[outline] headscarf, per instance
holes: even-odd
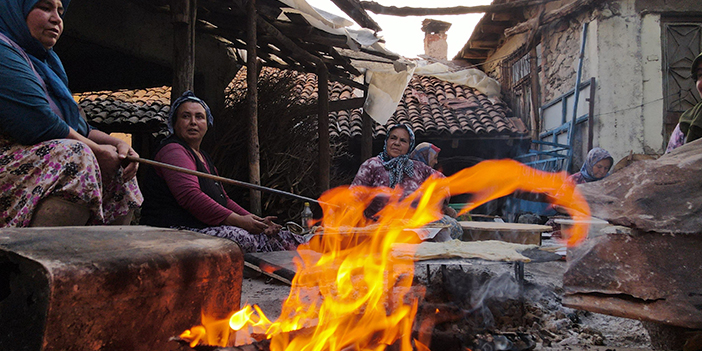
[[[48,90],[62,114],[64,119],[67,124],[83,135],[87,135],[89,128],[87,124],[80,114],[79,109],[68,87],[68,79],[64,68],[59,58],[52,48],[47,50],[39,41],[32,36],[26,22],[26,18],[39,0],[1,0],[0,5],[0,31],[17,44],[28,54],[35,68],[46,84]],[[68,8],[70,0],[62,0],[64,11]]]
[[[432,144],[427,142],[423,142],[416,146],[414,150],[410,153],[409,158],[413,160],[422,162],[431,167],[429,161],[432,156],[438,155],[441,149]]]
[[[609,152],[601,148],[597,147],[590,150],[585,161],[580,170],[581,175],[582,175],[586,182],[590,182],[602,179],[608,175],[601,178],[596,178],[592,176],[593,170],[594,165],[598,162],[602,160],[609,159],[611,163],[610,170],[613,163],[613,159]]]
[[[168,128],[171,133],[174,133],[174,117],[176,117],[176,112],[181,105],[186,102],[196,102],[203,106],[206,112],[208,129],[213,125],[213,116],[210,109],[206,103],[195,95],[192,91],[188,90],[183,93],[183,94],[174,101],[169,111],[168,116]]]
[[[415,142],[415,135],[409,126],[402,124],[396,124],[388,130],[384,143],[383,151],[378,156],[381,160],[385,169],[389,172],[389,177],[390,183],[389,185],[391,188],[401,182],[403,174],[409,177],[414,177],[414,166],[413,161],[409,159],[408,154],[401,155],[393,158],[388,155],[387,150],[387,144],[391,131],[397,128],[404,128],[408,133],[410,138],[408,150],[412,150]]]

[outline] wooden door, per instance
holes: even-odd
[[[700,97],[691,78],[690,68],[693,60],[702,50],[702,19],[698,22],[673,22],[663,23],[664,83],[664,101],[665,105],[664,126],[664,140],[668,140],[682,113],[695,105],[700,101]]]

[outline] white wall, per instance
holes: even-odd
[[[638,153],[659,154],[663,152],[663,137],[662,64],[660,18],[656,15],[641,15],[636,13],[633,0],[624,0],[604,10],[591,23],[588,35],[589,44],[587,50],[587,77],[591,75],[597,77],[598,83],[595,105],[594,145],[607,149],[617,161],[633,152]]]

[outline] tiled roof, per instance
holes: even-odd
[[[491,102],[487,96],[472,88],[448,82],[432,77],[415,75],[406,88],[403,99],[398,106],[396,111],[386,125],[374,124],[373,136],[383,138],[388,126],[398,123],[410,124],[417,135],[444,137],[489,136],[524,134],[524,126],[511,116],[511,112],[505,103],[501,101]],[[170,88],[165,87],[137,90],[122,90],[115,92],[100,92],[76,94],[75,98],[84,109],[91,125],[106,131],[147,131],[152,132],[164,129],[169,109]],[[360,109],[330,112],[330,137],[360,137],[362,129],[362,114]],[[295,89],[301,104],[310,104],[317,100],[316,78],[314,74],[298,73]],[[349,99],[354,97],[354,89],[348,85],[332,82],[329,87],[330,101]],[[242,69],[230,85],[229,89],[245,89],[246,83],[245,69]],[[272,68],[263,68],[261,75],[281,75],[282,71]]]
[[[167,115],[170,108],[170,87],[163,87],[134,90],[104,91],[74,94],[74,98],[84,110],[91,126],[107,132],[119,131],[126,132],[156,132],[166,128]]]
[[[427,136],[451,136],[455,137],[476,136],[491,136],[521,134],[525,132],[523,125],[513,123],[511,111],[503,101],[491,102],[486,96],[475,89],[441,80],[434,77],[414,75],[411,79],[395,112],[386,125],[374,124],[374,137],[385,137],[388,126],[400,123],[411,125],[416,134]],[[361,135],[362,124],[361,109],[335,112],[330,113],[330,136],[356,137]],[[351,95],[351,87],[335,84],[330,90],[331,100]]]

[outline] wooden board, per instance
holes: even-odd
[[[298,268],[294,265],[294,260],[300,257],[297,251],[276,251],[274,252],[268,252],[248,253],[244,255],[245,266],[270,277],[290,285]],[[321,257],[321,254],[313,251],[305,251],[311,255],[317,255]]]
[[[494,222],[460,221],[459,223],[463,229],[464,234],[461,240],[465,241],[499,240],[513,243],[541,245],[541,233],[553,230],[550,226],[531,224]]]

